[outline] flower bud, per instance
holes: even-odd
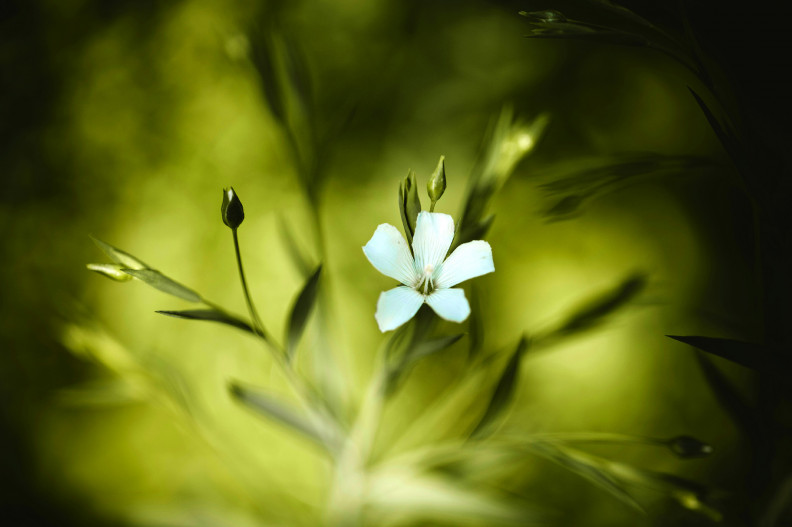
[[[411,169],[401,184],[399,189],[400,211],[406,234],[410,242],[415,231],[418,215],[421,210],[421,205],[417,189],[416,176],[414,171]]]
[[[104,264],[92,263],[85,266],[90,270],[116,281],[122,282],[131,280],[133,277],[122,270],[124,266],[117,264]]]
[[[713,452],[713,447],[691,436],[682,435],[671,439],[667,443],[672,452],[681,458],[686,458],[705,457],[709,455]]]
[[[244,219],[244,212],[242,204],[232,187],[229,187],[223,190],[223,201],[221,207],[221,216],[225,225],[232,229],[236,230]]]
[[[427,191],[432,203],[432,209],[435,203],[441,198],[446,188],[446,182],[444,160],[444,156],[441,156],[437,166],[427,184]]]

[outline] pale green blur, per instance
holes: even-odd
[[[310,329],[301,343],[301,355],[332,354],[339,370],[314,372],[309,358],[300,367],[315,378],[326,374],[350,417],[363,399],[377,349],[385,342],[373,318],[378,294],[396,284],[372,268],[360,250],[381,222],[402,227],[397,206],[397,186],[410,168],[416,170],[424,208],[430,207],[424,189],[440,155],[445,155],[447,188],[435,210],[458,216],[470,173],[488,126],[506,106],[527,124],[541,114],[549,121],[511,142],[514,151],[531,150],[526,160],[501,156],[503,173],[517,166],[489,207],[497,216],[488,236],[497,271],[474,281],[482,296],[485,351],[511,350],[522,334],[533,335],[552,327],[582,303],[610,289],[632,273],[647,273],[650,282],[640,298],[599,326],[525,358],[515,406],[504,428],[518,432],[609,432],[666,438],[684,433],[718,441],[714,458],[683,463],[664,452],[637,448],[606,453],[647,468],[704,475],[732,446],[734,434],[697,376],[689,350],[664,338],[667,333],[703,333],[719,327],[714,318],[745,316],[702,299],[700,285],[731,242],[711,239],[685,194],[703,177],[717,185],[717,169],[699,168],[668,177],[639,177],[587,202],[579,218],[548,223],[541,213],[553,203],[539,187],[553,178],[552,167],[560,162],[632,151],[719,157],[706,123],[688,96],[675,65],[651,52],[526,40],[516,12],[470,1],[463,9],[402,6],[399,2],[322,1],[285,6],[279,24],[305,51],[320,110],[329,118],[346,103],[358,105],[347,127],[338,133],[322,171],[327,179],[319,200],[328,318]],[[282,341],[287,312],[305,279],[290,257],[281,225],[315,265],[321,256],[308,204],[282,129],[270,113],[248,56],[250,20],[274,15],[246,3],[194,0],[163,7],[152,16],[118,15],[72,50],[62,103],[65,134],[58,138],[71,153],[90,214],[89,232],[129,252],[235,313],[246,314],[229,230],[220,219],[221,189],[232,184],[246,207],[239,233],[250,288],[265,326]],[[75,267],[83,289],[74,291],[88,314],[66,318],[60,336],[69,349],[108,368],[91,370],[88,383],[106,383],[101,401],[76,386],[60,390],[36,426],[36,451],[50,471],[49,484],[87,502],[101,517],[143,525],[161,520],[176,525],[319,525],[332,489],[332,467],[316,448],[232,401],[226,387],[231,379],[290,395],[261,346],[252,337],[223,326],[162,317],[153,311],[190,307],[137,282],[115,283]],[[440,406],[462,413],[484,408],[483,384],[471,385],[466,402],[451,401],[445,391],[461,376],[468,344],[466,340],[418,365],[385,412],[374,450],[379,457],[459,436],[465,424],[433,413]],[[547,462],[525,458],[520,473],[502,484],[516,494],[537,487],[537,505],[564,505],[563,495],[581,509],[563,517],[582,525],[644,525],[649,520]],[[104,261],[80,225],[68,231],[69,245],[90,261]],[[464,523],[449,515],[449,525]]]

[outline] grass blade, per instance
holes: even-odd
[[[158,271],[153,269],[145,268],[147,269],[123,269],[124,272],[163,292],[183,299],[190,302],[199,303],[204,301],[198,293],[175,281]]]
[[[246,322],[241,319],[230,314],[213,309],[195,309],[193,310],[184,310],[174,311],[158,310],[157,313],[177,318],[193,320],[199,320],[219,322],[248,332],[255,335],[256,333],[252,327]]]
[[[646,287],[647,277],[643,274],[638,273],[630,276],[624,280],[614,288],[601,294],[580,308],[563,323],[557,333],[563,335],[569,335],[590,329],[603,322],[606,317],[624,306],[632,300]]]
[[[774,355],[766,346],[729,339],[698,336],[685,336],[665,335],[670,338],[689,345],[700,350],[757,371],[779,373],[778,368],[788,369],[789,365],[781,364],[777,359],[778,355]]]
[[[309,421],[297,413],[294,409],[271,396],[258,390],[252,390],[231,382],[229,390],[232,397],[257,413],[283,425],[292,430],[296,431],[320,445],[325,446],[325,442],[323,438]]]
[[[115,263],[125,268],[134,269],[147,269],[149,266],[137,258],[101,240],[95,237],[91,236],[91,238],[98,247]]]
[[[319,287],[319,280],[322,267],[320,264],[311,277],[307,280],[296,301],[291,311],[288,328],[287,343],[287,355],[289,360],[293,359],[299,341],[303,333],[309,316],[315,305]]]
[[[525,444],[526,448],[532,452],[545,458],[588,480],[606,491],[624,503],[637,510],[646,513],[644,509],[627,491],[614,476],[608,472],[596,458],[575,450],[540,441]]]
[[[523,336],[520,340],[508,363],[502,373],[486,409],[482,417],[471,434],[471,437],[480,438],[487,430],[495,419],[500,416],[512,400],[517,383],[522,356],[529,346],[529,342],[527,338]]]

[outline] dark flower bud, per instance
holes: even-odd
[[[241,202],[232,187],[229,187],[223,190],[223,199],[221,207],[221,216],[225,225],[232,229],[237,229],[244,219],[244,210]]]

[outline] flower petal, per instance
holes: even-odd
[[[439,288],[449,288],[469,279],[495,271],[490,245],[486,241],[476,240],[461,245],[447,258],[438,271],[435,281],[435,286]]]
[[[380,294],[375,315],[379,328],[383,332],[395,329],[403,324],[412,318],[424,302],[424,297],[412,288],[404,286],[400,286]]]
[[[442,318],[454,322],[462,322],[470,315],[470,307],[463,290],[459,288],[453,289],[437,289],[426,298],[426,303]]]
[[[411,285],[417,280],[413,259],[406,242],[397,228],[389,224],[382,224],[377,227],[373,236],[363,248],[365,254],[374,267],[382,273],[407,285]]]
[[[435,269],[442,262],[446,255],[454,237],[454,227],[453,218],[449,215],[441,213],[432,213],[423,211],[418,214],[415,234],[413,240],[413,249],[415,256],[415,267],[418,274],[422,274],[425,268],[430,265]]]

